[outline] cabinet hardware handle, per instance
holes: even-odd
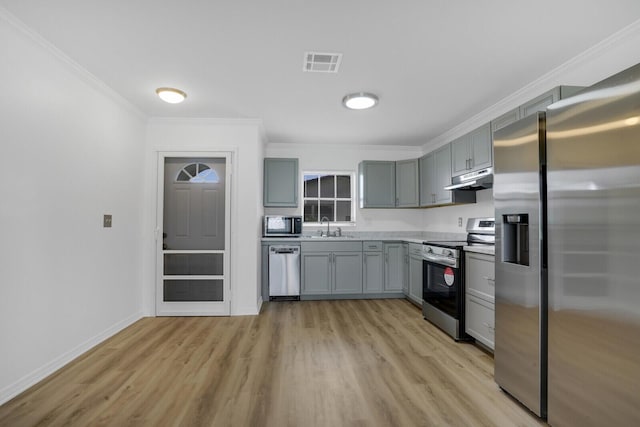
[[[495,279],[487,276],[483,276],[483,279],[487,280],[489,282],[493,282],[494,285],[495,283]]]

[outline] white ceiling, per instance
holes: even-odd
[[[0,0],[2,6],[148,115],[158,117],[262,118],[269,142],[353,144],[422,145],[640,18],[639,0],[414,0],[268,0]],[[303,52],[310,50],[344,53],[339,74],[302,73]],[[379,106],[367,111],[349,111],[340,104],[344,94],[357,91],[375,92],[380,98]],[[173,86],[188,92],[187,101],[179,106],[162,103],[153,92],[159,86]]]

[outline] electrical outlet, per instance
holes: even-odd
[[[105,214],[103,217],[103,228],[111,228],[112,226],[112,215],[110,214]]]
[[[462,217],[458,217],[458,227],[462,227],[463,218]]]

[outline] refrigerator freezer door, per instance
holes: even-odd
[[[548,421],[552,426],[640,426],[640,66],[635,66],[549,108],[547,125],[548,159],[549,379]]]
[[[541,171],[544,159],[544,112],[523,119],[497,131],[494,135],[494,177],[496,270],[495,279],[495,381],[505,390],[538,415],[545,416],[546,388],[546,334],[545,330],[546,308],[542,249],[544,225],[541,207],[544,195]]]

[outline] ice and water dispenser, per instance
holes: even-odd
[[[530,259],[529,254],[529,214],[507,214],[503,215],[502,236],[502,262],[529,266]]]

